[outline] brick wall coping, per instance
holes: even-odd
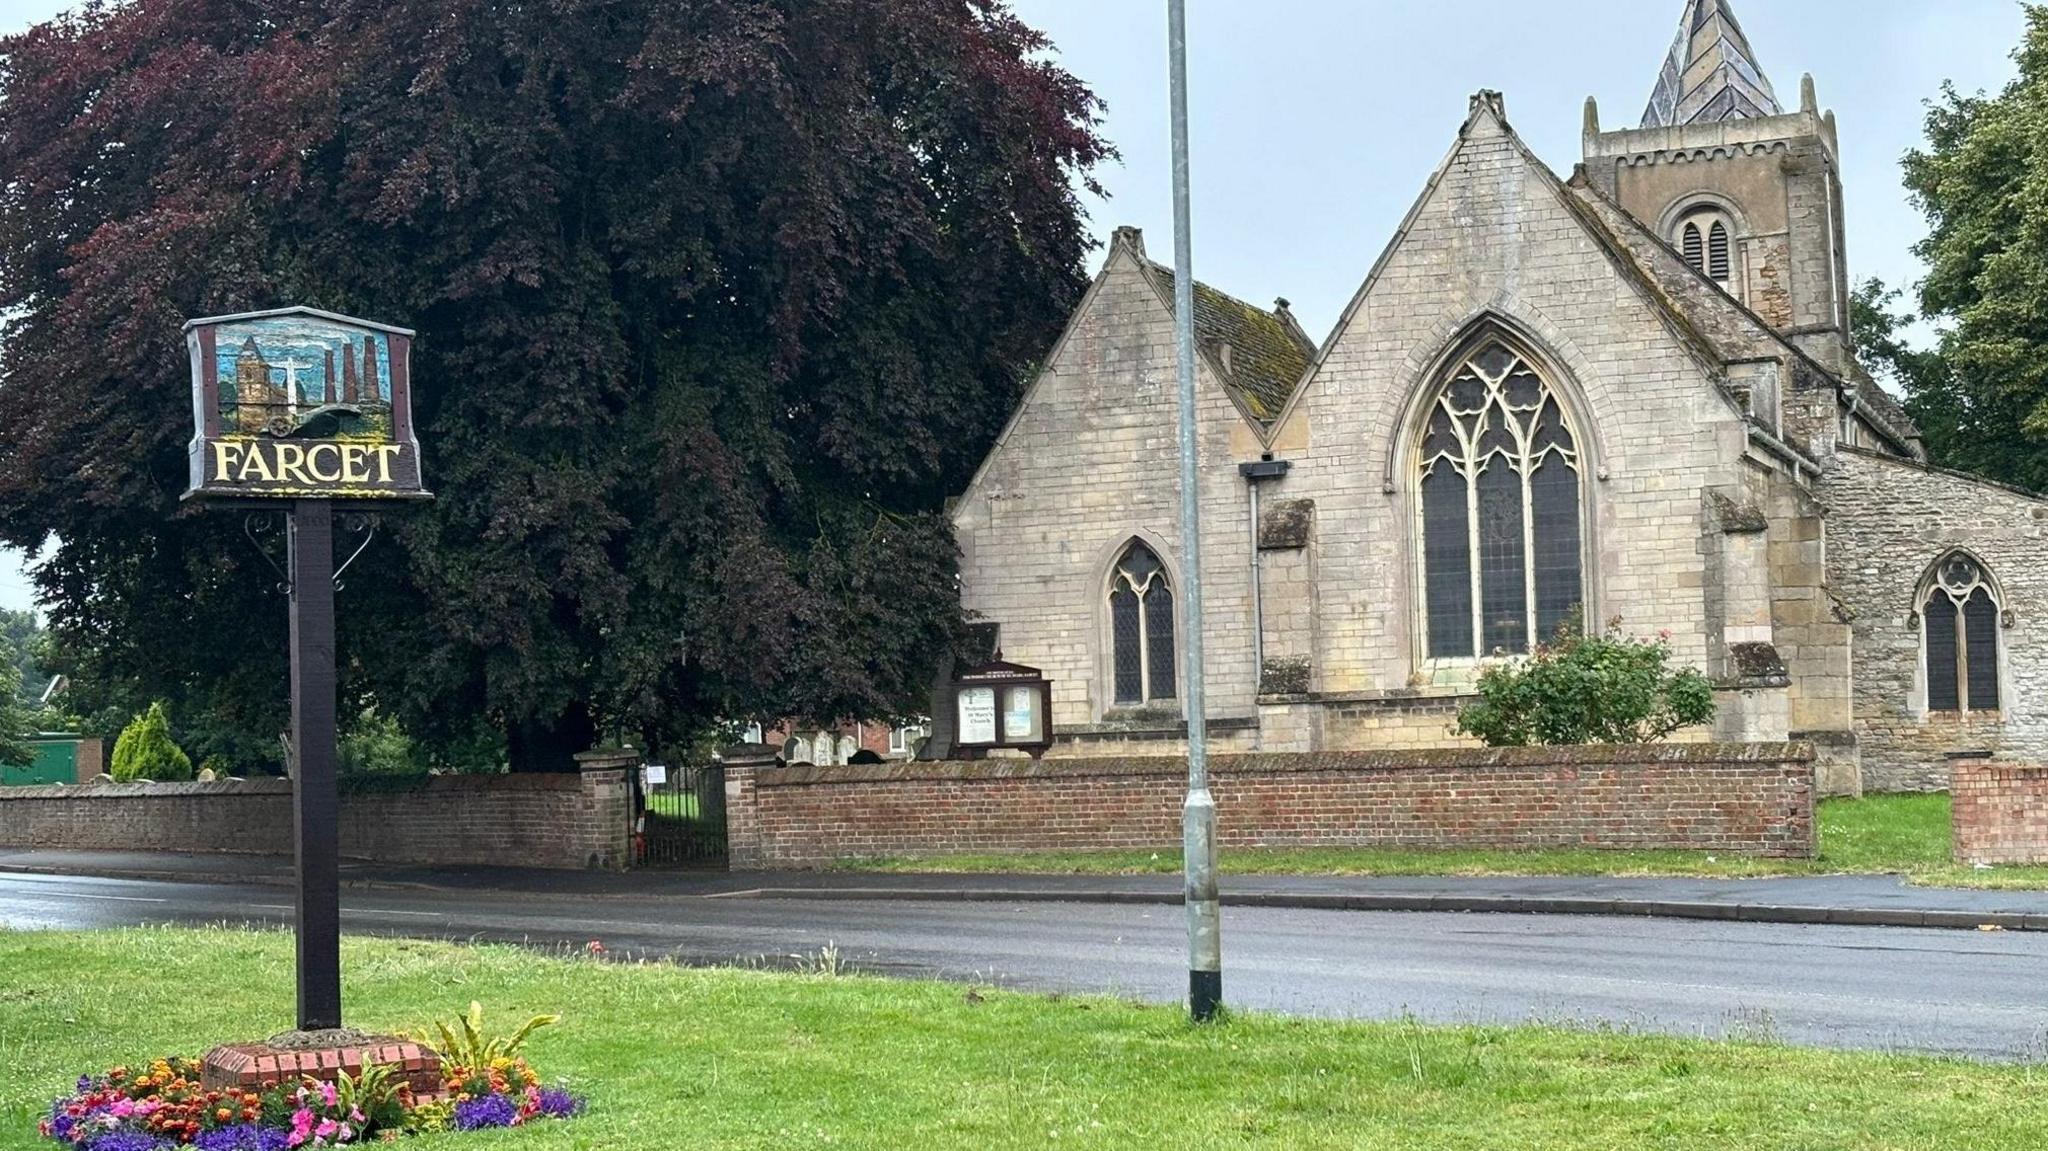
[[[1951,769],[1972,774],[2006,776],[2012,777],[2048,774],[2048,764],[2025,763],[1972,757],[1965,759],[1951,759]]]
[[[54,784],[0,788],[0,802],[39,799],[121,799],[197,797],[201,796],[248,797],[290,795],[294,789],[289,778],[259,777],[209,781]],[[342,781],[341,795],[391,795],[420,792],[447,792],[578,791],[582,785],[576,773],[510,773],[506,774],[455,774],[451,775],[370,777]]]
[[[0,788],[0,802],[34,799],[159,798],[202,796],[260,796],[289,795],[293,789],[289,780],[275,777],[260,777],[209,781],[165,782],[143,781],[125,783],[55,784]]]
[[[1706,744],[1596,745],[1556,747],[1393,750],[1304,753],[1259,753],[1215,756],[1209,765],[1216,774],[1306,773],[1311,772],[1544,768],[1559,767],[1616,767],[1645,764],[1680,764],[1710,769],[1717,765],[1746,765],[1762,762],[1808,763],[1816,757],[1811,745],[1803,743],[1714,743]],[[874,765],[821,766],[801,765],[759,769],[756,787],[784,787],[922,780],[973,780],[1023,778],[1184,775],[1187,769],[1184,756],[1125,756],[1051,760],[995,759],[977,761],[897,762]]]

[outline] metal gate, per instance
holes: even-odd
[[[722,867],[726,860],[726,816],[723,766],[715,764],[697,766],[649,764],[643,768],[643,800],[634,842],[637,865],[652,867]]]

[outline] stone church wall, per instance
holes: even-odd
[[[2048,756],[2048,569],[2048,502],[2000,486],[1866,452],[1842,450],[1819,487],[1828,510],[1827,569],[1833,589],[1853,614],[1854,714],[1866,790],[1935,791],[1948,786],[1948,753],[1977,748],[2036,763]],[[1914,699],[1922,661],[1920,632],[1913,622],[1916,594],[1932,564],[1955,547],[1966,548],[1987,566],[2014,618],[1999,634],[2004,671],[1999,714],[1928,713]]]
[[[1497,118],[1483,110],[1350,314],[1298,404],[1311,435],[1287,477],[1268,486],[1270,500],[1313,499],[1316,505],[1317,692],[1330,701],[1420,688],[1454,692],[1470,684],[1470,668],[1419,676],[1415,629],[1419,600],[1413,478],[1400,471],[1409,457],[1401,434],[1417,389],[1432,384],[1435,361],[1477,319],[1500,316],[1556,362],[1559,391],[1575,392],[1594,426],[1576,429],[1587,456],[1591,507],[1587,575],[1596,623],[1619,616],[1623,630],[1645,636],[1669,629],[1679,663],[1708,666],[1701,490],[1735,482],[1747,437],[1740,416],[1638,291],[1587,236],[1547,173],[1524,156]],[[1353,722],[1333,715],[1323,727],[1328,748],[1406,746],[1428,727],[1431,744],[1443,740],[1443,721]],[[1269,617],[1269,635],[1288,625]]]
[[[1119,718],[1109,677],[1106,595],[1108,571],[1129,539],[1143,538],[1174,571],[1180,562],[1176,365],[1171,311],[1135,258],[1115,246],[1098,284],[953,516],[962,553],[964,608],[1000,625],[999,641],[1007,657],[1042,668],[1053,683],[1053,724],[1064,733],[1128,727],[1168,729],[1181,723],[1180,712]],[[1212,718],[1250,718],[1256,714],[1251,630],[1249,506],[1232,451],[1233,430],[1245,426],[1236,408],[1203,364],[1198,367],[1198,418],[1202,482],[1208,711]],[[1176,584],[1177,614],[1186,628],[1183,592]]]

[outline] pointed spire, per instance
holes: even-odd
[[[1642,122],[1642,127],[1665,127],[1778,115],[1783,111],[1732,11],[1730,0],[1688,0],[1678,36],[1660,74]]]

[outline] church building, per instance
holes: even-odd
[[[1727,0],[1692,0],[1639,126],[1607,130],[1587,101],[1581,164],[1555,174],[1517,136],[1500,93],[1477,93],[1450,149],[1334,327],[1318,344],[1278,300],[1270,309],[1195,285],[1203,619],[1182,611],[1173,270],[1151,259],[1136,229],[1118,229],[1092,285],[990,454],[954,507],[964,607],[995,627],[1004,659],[1041,668],[1053,682],[1054,755],[1175,752],[1186,740],[1178,655],[1188,627],[1203,627],[1211,745],[1219,751],[1417,748],[1461,744],[1450,725],[1488,663],[1524,654],[1566,626],[1670,638],[1676,663],[1702,668],[1719,686],[1715,725],[1681,738],[1812,741],[1822,794],[1946,787],[1946,755],[1967,748],[2038,761],[2048,756],[2048,504],[2018,489],[1930,466],[1913,422],[1853,356],[1838,128],[1807,77],[1788,108],[1760,69]]]

